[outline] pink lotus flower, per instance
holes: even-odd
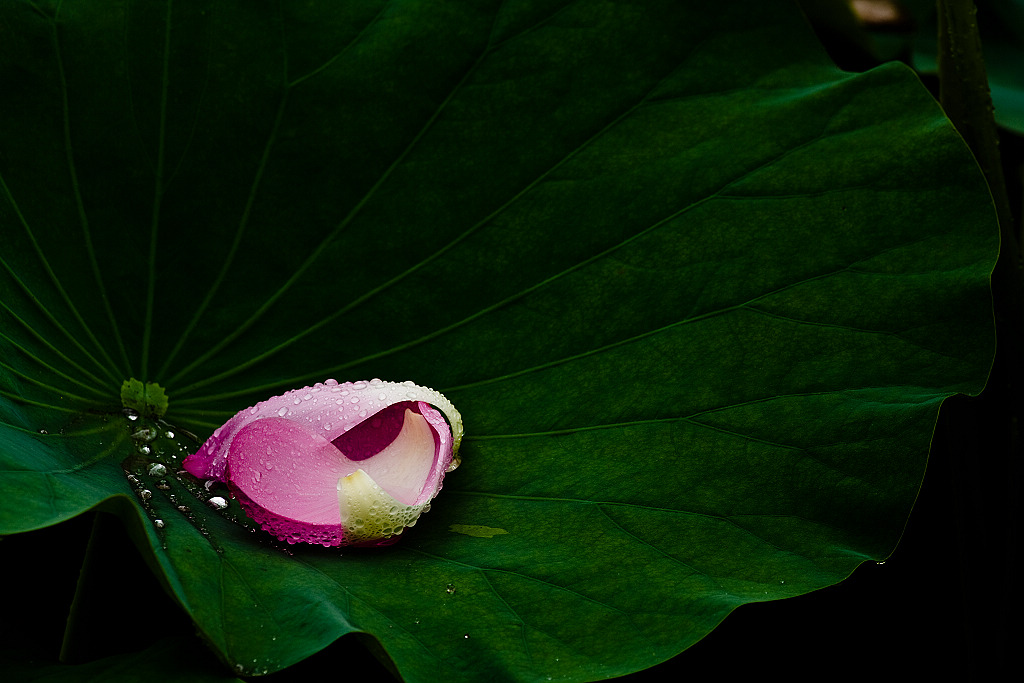
[[[386,545],[395,541],[406,527],[412,526],[441,487],[444,474],[455,466],[463,429],[460,414],[442,394],[409,382],[394,383],[375,380],[341,384],[328,378],[324,383],[288,392],[241,411],[221,427],[182,465],[193,476],[225,482],[245,511],[267,531],[284,541],[340,545]]]

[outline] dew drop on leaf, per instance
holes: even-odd
[[[456,453],[453,457],[451,461],[446,469],[446,472],[451,472],[458,468],[461,463],[461,457]]]

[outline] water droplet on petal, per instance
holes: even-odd
[[[357,397],[353,397],[350,402],[353,404],[355,404],[359,402],[359,398]]]
[[[337,380],[331,378],[324,380],[323,384],[329,386],[334,386],[338,384]]]
[[[287,407],[281,407],[277,412],[278,416],[281,417],[285,417],[288,413],[289,411]]]

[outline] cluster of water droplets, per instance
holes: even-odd
[[[383,543],[403,533],[406,528],[414,526],[427,505],[404,505],[393,499],[375,482],[367,478],[364,484],[365,488],[358,500],[349,500],[344,522],[346,541],[350,543],[366,543],[379,540]]]
[[[185,519],[219,551],[223,552],[213,541],[204,521],[204,515],[195,513],[194,506],[204,503],[213,509],[220,510],[229,507],[224,496],[206,486],[199,485],[181,466],[182,461],[196,448],[197,440],[186,431],[176,428],[164,421],[143,416],[131,408],[126,408],[121,412],[127,423],[133,453],[121,462],[127,481],[160,537],[166,545],[166,531],[175,519]]]
[[[236,663],[233,670],[238,674],[244,676],[259,676],[268,674],[270,670],[269,662],[262,665],[259,664],[259,660],[257,658],[253,658],[251,664]]]
[[[340,384],[336,379],[326,379],[323,383],[286,392],[280,397],[259,403],[238,414],[252,419],[260,419],[270,417],[286,418],[310,424],[322,432],[326,440],[333,440],[360,421],[390,405],[402,401],[422,401],[434,406],[444,415],[452,431],[453,451],[457,453],[463,434],[461,416],[448,399],[432,389],[420,386],[409,380],[399,383],[392,383],[376,378],[371,380]],[[233,436],[234,432],[248,421],[243,420],[217,429],[201,448],[214,464],[210,476],[223,478],[226,467],[226,455],[223,447]],[[333,409],[325,411],[320,408],[329,405]],[[459,463],[454,461],[453,470]]]
[[[304,418],[325,433],[325,438],[332,440],[359,421],[401,400],[422,400],[432,404],[436,402],[446,403],[449,410],[455,410],[445,398],[432,390],[420,387],[411,381],[400,383],[406,391],[398,393],[394,384],[375,378],[369,381],[357,381],[352,383],[340,384],[332,378],[312,386],[287,392],[283,395],[290,398],[291,407],[283,406],[274,411],[278,417]],[[332,403],[337,409],[325,412],[317,411],[313,417],[306,417],[306,408],[323,405]],[[256,416],[263,404],[258,404],[249,409],[249,414]]]

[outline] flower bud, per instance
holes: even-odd
[[[337,545],[388,545],[408,526],[412,526],[441,487],[443,477],[453,464],[462,435],[461,415],[442,394],[409,382],[393,383],[376,379],[342,384],[333,380],[285,393],[239,412],[219,429],[182,466],[196,477],[223,481],[245,510],[263,529],[284,541]]]

